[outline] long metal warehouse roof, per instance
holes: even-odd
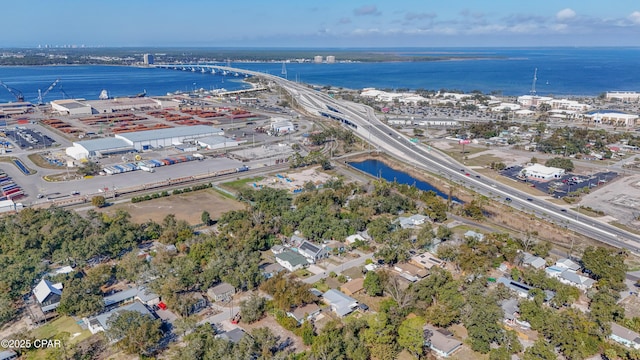
[[[191,126],[171,128],[151,130],[118,134],[117,133],[116,138],[124,139],[132,143],[144,141],[180,137],[200,137],[223,132],[222,129],[204,125],[194,125],[196,126]]]
[[[98,138],[100,139],[95,139],[75,142],[74,144],[77,144],[81,146],[85,149],[90,152],[97,152],[109,150],[129,149],[133,150],[133,146],[128,142],[122,139],[116,138]]]

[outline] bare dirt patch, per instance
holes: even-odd
[[[292,332],[283,328],[272,316],[269,315],[256,322],[249,324],[242,322],[239,324],[246,332],[250,333],[254,329],[265,327],[271,330],[275,335],[280,337],[280,342],[285,341],[286,338],[291,338],[293,341],[293,347],[296,352],[304,351],[310,348],[304,345],[301,338],[297,336]]]
[[[201,215],[204,210],[209,212],[212,219],[216,219],[225,212],[244,209],[246,205],[235,200],[227,198],[218,193],[213,190],[203,190],[185,194],[173,195],[167,197],[145,201],[137,203],[126,203],[113,205],[99,210],[108,214],[113,214],[119,209],[125,210],[131,214],[131,220],[136,223],[141,223],[151,220],[161,222],[168,214],[174,214],[178,220],[184,220],[193,225],[201,223]]]

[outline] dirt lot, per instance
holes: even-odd
[[[630,176],[622,177],[594,192],[585,196],[582,200],[580,204],[597,210],[601,210],[608,214],[613,215],[612,220],[640,230],[640,222],[634,219],[640,214],[640,175],[632,175]]]
[[[254,323],[248,324],[241,321],[239,325],[247,332],[250,333],[253,329],[265,327],[269,328],[275,335],[280,337],[280,341],[285,341],[286,338],[291,338],[294,342],[293,346],[296,353],[302,351],[310,349],[302,343],[302,339],[294,334],[294,333],[285,329],[277,323],[277,321],[273,317],[269,315],[258,321]]]
[[[150,220],[158,222],[162,222],[163,218],[170,214],[174,214],[178,220],[184,220],[193,225],[201,223],[201,213],[206,210],[210,213],[212,219],[216,219],[222,214],[228,211],[244,209],[246,204],[227,198],[212,190],[202,190],[200,191],[177,195],[136,203],[127,203],[119,204],[107,207],[99,210],[108,213],[115,213],[116,210],[123,209],[127,211],[131,214],[133,222],[140,223]]]

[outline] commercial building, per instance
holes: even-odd
[[[321,55],[318,55],[314,56],[313,62],[316,63],[322,63],[323,61],[323,57]]]
[[[60,114],[73,115],[91,115],[93,112],[92,106],[79,100],[71,99],[65,100],[59,100],[51,101],[50,104],[52,106],[52,110]]]
[[[77,160],[92,158],[98,158],[109,155],[133,152],[135,149],[131,144],[121,139],[115,138],[102,138],[97,139],[74,142],[72,147],[68,147],[65,151],[67,155]]]
[[[336,60],[335,57],[336,56],[330,55],[326,57],[326,62],[329,63],[335,63]]]
[[[617,126],[622,126],[631,127],[636,125],[639,116],[634,114],[628,114],[620,112],[606,111],[598,111],[593,113],[584,115],[584,117],[594,123],[599,124],[603,123],[606,124],[611,124]]]
[[[96,157],[101,157],[106,155],[146,150],[153,148],[158,148],[167,147],[188,142],[194,142],[200,138],[216,135],[224,135],[224,130],[204,125],[196,125],[194,126],[151,130],[118,134],[113,138],[105,138],[74,142],[72,147],[66,148],[66,154],[77,160]]]
[[[235,147],[247,141],[238,141],[219,135],[212,135],[214,136],[209,136],[202,138],[197,139],[198,145],[209,150],[220,149],[230,147]]]
[[[560,168],[550,167],[545,166],[540,164],[533,164],[533,165],[526,167],[521,171],[521,175],[524,177],[533,179],[546,181],[561,178],[565,174],[565,170]]]
[[[612,91],[606,93],[606,98],[607,100],[611,100],[615,99],[623,101],[639,101],[640,99],[640,92],[630,91]]]
[[[149,65],[154,64],[154,56],[151,54],[144,54],[143,57],[143,61],[145,65]]]

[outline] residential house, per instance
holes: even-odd
[[[278,263],[270,263],[268,264],[264,264],[260,266],[262,273],[263,276],[267,279],[268,279],[276,275],[281,271],[284,271],[285,269],[283,266]]]
[[[188,305],[185,313],[187,316],[195,314],[207,307],[207,301],[200,292],[191,291],[193,292],[187,292],[179,295],[184,301],[183,303]]]
[[[558,260],[557,260],[555,264],[556,267],[567,270],[572,270],[570,271],[576,272],[580,270],[581,266],[575,262],[570,259],[566,258],[562,258]]]
[[[298,246],[298,252],[306,258],[309,263],[314,263],[323,258],[328,257],[328,253],[326,248],[312,243],[306,240],[305,240]]]
[[[296,234],[295,234],[290,237],[290,243],[295,246],[298,246],[303,243],[306,239]]]
[[[581,290],[586,290],[592,287],[596,281],[590,278],[580,275],[576,273],[571,270],[565,270],[560,274],[558,279],[563,283],[578,287]]]
[[[525,284],[509,279],[505,277],[502,277],[496,280],[498,284],[504,284],[508,288],[516,293],[519,297],[528,298],[531,287]]]
[[[402,277],[412,282],[415,282],[427,276],[428,274],[427,270],[421,267],[414,265],[410,263],[396,263],[393,269]]]
[[[357,300],[335,289],[331,289],[323,294],[323,301],[329,305],[332,310],[339,316],[345,316],[352,312],[358,305]]]
[[[281,245],[275,245],[271,247],[271,252],[275,254],[279,254],[285,251],[286,251],[286,247],[285,247]]]
[[[545,267],[546,265],[546,261],[542,258],[531,254],[526,252],[522,252],[523,258],[523,264],[532,267],[536,269],[541,269]]]
[[[640,334],[615,323],[611,323],[611,333],[609,337],[610,339],[623,345],[637,350],[640,349]]]
[[[409,261],[413,264],[421,267],[428,270],[434,266],[441,267],[445,267],[445,262],[441,260],[434,255],[429,252],[423,252],[425,253],[413,255]]]
[[[160,303],[160,297],[149,289],[145,287],[139,287],[135,299],[139,301],[143,304],[148,306],[152,306],[157,305]]]
[[[361,234],[363,233],[355,233],[357,234],[349,235],[345,240],[345,242],[350,245],[354,244],[356,241],[367,242],[368,240]]]
[[[358,278],[347,282],[340,287],[340,290],[347,295],[350,296],[359,292],[363,290],[364,278]]]
[[[474,231],[470,230],[464,233],[464,237],[466,238],[470,237],[475,239],[479,241],[483,241],[484,237],[484,234],[478,233]]]
[[[288,270],[292,272],[302,268],[308,265],[309,263],[305,257],[297,253],[290,251],[286,251],[282,253],[275,256],[277,263],[279,264]]]
[[[235,290],[234,286],[226,282],[222,282],[215,286],[208,289],[207,294],[211,301],[227,301],[235,294]]]
[[[0,360],[11,360],[19,358],[18,357],[18,355],[15,350],[10,349],[6,350],[0,351]]]
[[[36,285],[37,286],[33,289],[33,293],[41,308],[43,312],[47,312],[56,309],[59,305],[62,293],[63,285],[60,283],[52,284],[49,280],[43,279]]]
[[[504,321],[507,325],[514,326],[518,325],[524,328],[530,328],[531,325],[525,321],[519,320],[520,315],[518,301],[515,297],[510,299],[501,300],[500,305],[504,314]]]
[[[160,301],[159,296],[145,287],[132,287],[104,297],[103,300],[106,308],[111,308],[120,306],[124,304],[132,302],[136,300],[140,301],[142,304],[150,306],[157,305]]]
[[[246,335],[245,331],[241,328],[234,328],[233,330],[227,331],[217,335],[218,338],[226,340],[234,343],[235,344],[239,343],[244,336]]]
[[[429,218],[426,216],[418,214],[417,214],[406,217],[401,216],[396,220],[403,229],[411,228],[415,228],[419,226],[424,224]]]
[[[287,315],[293,318],[300,324],[304,323],[305,321],[316,317],[321,311],[320,307],[316,303],[306,304],[307,305],[297,307],[293,311],[287,312]]]
[[[437,328],[429,324],[428,324],[423,327],[425,345],[432,349],[437,355],[446,358],[462,347],[462,342],[454,338],[452,333],[444,329]]]
[[[111,310],[91,318],[84,318],[83,320],[92,334],[95,334],[102,331],[106,331],[110,328],[109,320],[111,317],[120,313],[123,311],[136,311],[144,315],[154,317],[152,313],[141,303],[136,301],[128,305]]]
[[[317,297],[320,298],[322,297],[324,293],[321,291],[315,288],[312,288],[308,290]]]

